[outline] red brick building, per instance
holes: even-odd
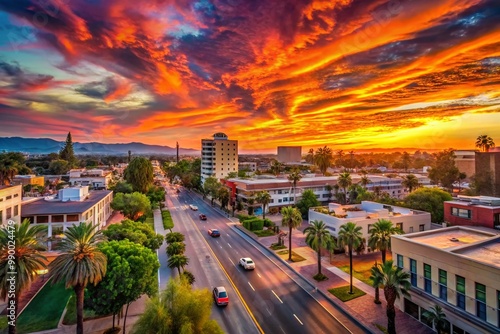
[[[491,228],[500,229],[500,198],[481,196],[462,196],[460,194],[456,200],[444,202],[444,216],[445,220],[453,225],[472,226],[481,226]]]

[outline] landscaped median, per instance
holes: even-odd
[[[163,225],[165,230],[171,230],[174,226],[174,225],[170,212],[168,211],[170,210],[164,209],[161,211],[162,215]]]

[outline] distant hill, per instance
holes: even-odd
[[[76,155],[89,155],[93,154],[102,155],[127,155],[129,150],[134,154],[145,154],[172,155],[176,155],[176,149],[168,146],[154,145],[149,145],[137,142],[111,144],[97,143],[99,142],[84,143],[74,142],[74,150]],[[34,154],[48,154],[60,151],[64,144],[64,141],[58,141],[48,138],[33,138],[11,137],[0,137],[0,152],[9,152],[13,151]],[[178,154],[185,155],[194,155],[201,154],[199,150],[180,148]]]

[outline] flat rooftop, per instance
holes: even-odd
[[[496,239],[488,242],[481,243],[475,246],[455,250],[452,252],[463,255],[479,261],[485,263],[495,266],[500,268],[500,239]]]
[[[112,192],[113,191],[104,190],[100,191],[93,191],[89,193],[89,197],[82,201],[48,201],[43,198],[34,200],[22,205],[22,217],[41,215],[66,214],[79,214],[85,212]]]
[[[453,228],[448,228],[440,230],[433,230],[430,232],[419,233],[406,235],[405,237],[419,243],[438,248],[443,249],[453,248],[458,246],[462,246],[485,240],[492,238],[494,234],[479,231],[471,229]]]

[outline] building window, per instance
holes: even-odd
[[[409,233],[412,233],[413,231],[413,226],[410,226],[409,229]]]
[[[37,216],[37,223],[48,223],[48,219],[49,220],[47,215],[43,215],[45,216]]]
[[[403,269],[404,265],[404,264],[403,256],[399,254],[397,254],[397,267]]]
[[[6,211],[6,219],[10,219],[12,216],[12,208],[7,208]]]
[[[290,197],[290,201],[294,201],[294,197]]]
[[[288,198],[286,197],[284,197],[283,200],[283,202],[288,202]]]
[[[456,282],[457,302],[457,307],[461,308],[461,309],[465,310],[466,307],[465,302],[465,292],[466,294],[465,287],[465,278],[460,276],[456,275]]]
[[[400,223],[396,223],[396,228],[401,229],[399,230],[403,231],[403,224],[401,221]]]
[[[420,224],[419,227],[419,231],[424,231],[425,229],[425,224]]]
[[[424,290],[428,293],[432,294],[432,281],[431,270],[431,266],[427,264],[424,264]]]
[[[8,195],[7,197],[6,195],[6,200],[10,200],[12,197],[12,195]]]
[[[471,217],[471,210],[451,207],[451,214],[458,217],[470,219]]]
[[[79,215],[75,214],[77,215],[74,214],[72,215],[67,215],[67,220],[68,222],[72,222],[79,221]]]
[[[415,287],[417,287],[417,271],[416,260],[412,259],[410,259],[410,267],[411,281],[411,285]]]
[[[19,214],[19,206],[17,205],[15,206],[14,207],[14,216],[18,216]]]
[[[64,215],[53,215],[52,217],[52,221],[53,223],[58,222],[64,222]]]
[[[278,190],[278,194],[282,194],[282,190]]]
[[[282,203],[282,199],[278,199],[278,203]]]
[[[445,301],[447,301],[447,273],[445,270],[439,269],[439,297]]]
[[[485,285],[476,282],[475,284],[476,294],[476,314],[480,319],[485,320],[486,320],[486,289]]]

